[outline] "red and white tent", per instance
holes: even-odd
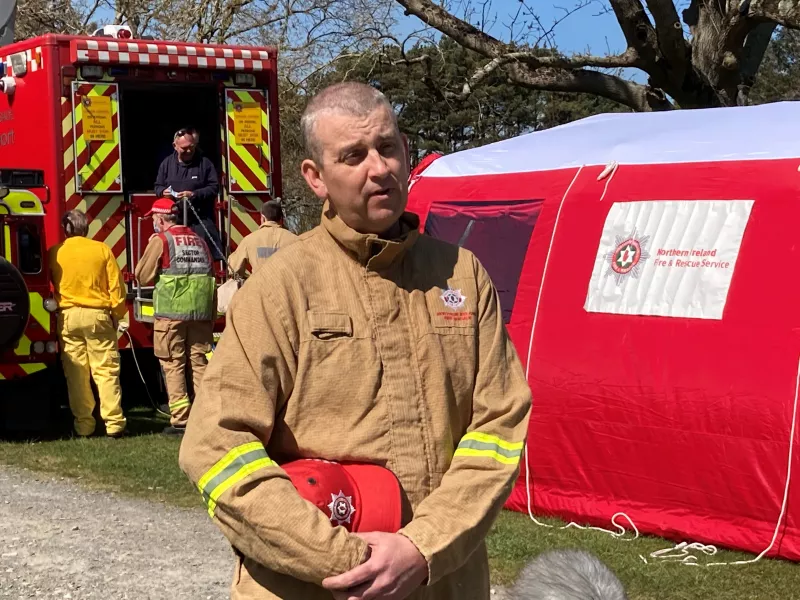
[[[789,448],[797,412],[800,342],[800,102],[758,106],[641,114],[607,114],[436,159],[413,181],[408,208],[421,216],[426,233],[470,248],[486,267],[499,290],[508,328],[526,371],[534,399],[527,447],[528,487],[525,464],[507,507],[607,527],[614,513],[625,512],[641,531],[681,540],[696,540],[800,560],[800,485],[789,485],[786,477],[800,477],[797,447]]]

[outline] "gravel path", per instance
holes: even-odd
[[[227,541],[202,510],[185,510],[145,501],[122,498],[113,494],[86,490],[68,480],[0,466],[0,598],[29,598],[107,600],[219,599],[228,597],[234,558]]]
[[[66,479],[0,466],[0,598],[45,598],[53,600],[214,600],[228,598],[234,558],[228,543],[203,511],[180,509],[142,500],[123,498],[112,493],[87,490]],[[497,585],[492,591],[492,600],[507,600],[506,592]]]

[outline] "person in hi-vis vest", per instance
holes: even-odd
[[[215,285],[212,257],[207,244],[192,229],[178,224],[180,208],[171,199],[161,198],[156,200],[147,215],[152,216],[155,233],[151,238],[135,270],[135,275],[141,286],[156,281],[153,295],[154,317],[154,353],[159,358],[165,375],[172,424],[164,430],[165,434],[184,434],[191,406],[186,378],[187,358],[191,363],[193,388],[197,394],[207,363],[206,354],[210,351],[213,338],[213,322],[215,311]]]

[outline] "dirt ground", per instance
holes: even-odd
[[[25,471],[0,467],[0,598],[97,599],[218,599],[228,597],[234,558],[227,541],[202,510],[186,510],[140,500],[122,498],[111,493],[86,490],[70,481]]]

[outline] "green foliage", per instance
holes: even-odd
[[[800,99],[800,31],[781,28],[777,32],[767,51],[758,74],[755,84],[751,90],[750,99],[753,104]]]
[[[573,94],[559,94],[529,90],[510,83],[502,70],[494,71],[464,99],[456,98],[472,75],[487,63],[486,59],[443,36],[437,44],[419,43],[403,55],[397,46],[387,45],[376,51],[342,59],[335,63],[335,68],[317,79],[315,87],[345,80],[365,81],[382,90],[395,106],[401,129],[408,137],[413,164],[430,152],[448,153],[479,146],[568,122],[598,113],[622,110],[619,106],[608,100]]]
[[[309,96],[328,85],[343,81],[359,81],[371,84],[381,90],[395,106],[401,131],[408,136],[412,166],[430,152],[448,153],[484,145],[534,131],[556,126],[599,113],[630,110],[603,98],[581,94],[562,94],[529,90],[510,83],[501,70],[492,73],[464,99],[453,99],[453,93],[460,93],[468,79],[486,63],[486,59],[444,37],[436,44],[420,42],[403,56],[397,45],[387,45],[370,52],[340,56],[328,70],[320,71],[307,80],[303,89],[291,87],[285,80],[281,90],[281,154],[286,210],[290,227],[296,231],[305,231],[318,223],[321,205],[313,196],[300,175],[300,164],[305,156],[299,129],[300,117]]]

